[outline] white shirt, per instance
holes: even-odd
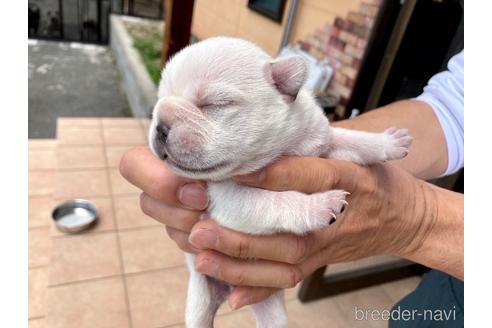
[[[428,103],[433,109],[437,116],[444,133],[447,144],[448,152],[448,166],[443,176],[454,173],[464,166],[464,50],[452,57],[448,63],[448,70],[439,73],[433,76],[429,81],[422,94],[415,99]]]

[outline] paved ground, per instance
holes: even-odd
[[[29,111],[28,132],[29,138],[54,138],[56,134],[56,118],[61,117],[126,117],[131,116],[126,97],[122,91],[118,72],[108,47],[73,43],[37,41],[30,40],[28,49],[29,55]]]

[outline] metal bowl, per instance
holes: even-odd
[[[54,221],[57,228],[61,231],[69,233],[76,233],[87,229],[93,225],[97,220],[98,216],[96,206],[90,201],[82,199],[74,199],[61,204],[54,209],[52,213],[52,218]]]

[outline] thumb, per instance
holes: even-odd
[[[313,157],[286,157],[254,173],[233,178],[239,183],[268,190],[279,191],[295,190],[301,192],[309,194],[337,188],[352,191],[354,187],[355,178],[364,168],[349,161],[331,160]]]

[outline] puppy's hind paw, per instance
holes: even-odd
[[[383,134],[386,139],[385,156],[385,160],[398,160],[403,158],[407,156],[409,152],[409,149],[412,143],[413,139],[408,133],[408,129],[400,129],[392,127],[383,132]]]

